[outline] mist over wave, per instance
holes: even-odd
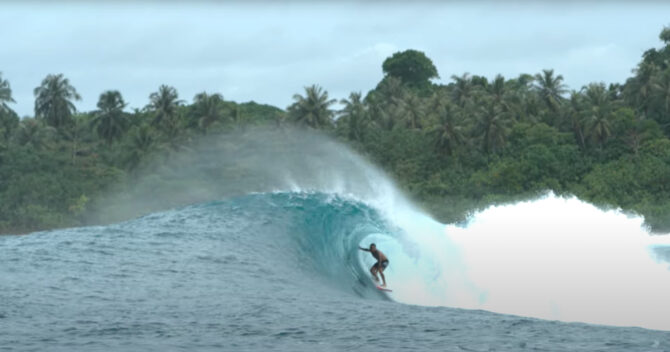
[[[391,264],[387,272],[389,284],[394,291],[390,297],[398,302],[418,305],[474,308],[541,318],[618,325],[630,325],[670,330],[670,307],[662,301],[670,296],[670,274],[667,263],[663,264],[665,236],[650,236],[644,229],[640,218],[613,211],[604,211],[576,199],[565,199],[550,195],[538,200],[490,208],[473,215],[466,226],[440,224],[411,203],[384,173],[343,145],[314,132],[287,129],[280,131],[254,131],[206,139],[189,151],[163,159],[123,195],[111,197],[102,213],[122,218],[153,211],[162,207],[204,202],[255,193],[329,194],[343,200],[362,203],[378,212],[383,225],[377,223],[352,237],[350,233],[339,233],[337,239],[329,238],[330,244],[346,243],[345,247],[331,249],[339,253],[334,257],[344,261],[355,258],[356,280],[367,279],[366,269],[374,262],[368,253],[357,252],[356,245],[366,246],[373,241],[390,257]],[[321,264],[330,270],[341,267],[330,262]],[[329,249],[323,246],[322,256],[328,257]],[[326,235],[334,236],[332,227]]]

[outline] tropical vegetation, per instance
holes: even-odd
[[[383,79],[369,93],[355,92],[337,101],[322,86],[312,85],[293,97],[293,103],[285,109],[250,102],[241,104],[225,100],[221,94],[197,93],[191,105],[180,99],[176,88],[164,84],[149,95],[146,107],[130,112],[119,90],[102,92],[95,111],[78,112],[74,104],[81,96],[63,74],[48,75],[35,90],[35,116],[20,118],[11,108],[14,101],[10,84],[0,73],[0,232],[15,233],[95,222],[96,201],[113,187],[134,182],[139,170],[146,170],[154,159],[187,152],[194,141],[204,135],[245,133],[250,125],[278,129],[291,125],[317,130],[342,141],[374,161],[395,178],[402,188],[443,221],[461,221],[471,210],[493,203],[531,197],[550,190],[559,195],[574,195],[598,205],[619,208],[645,215],[646,224],[656,231],[670,231],[670,29],[665,27],[659,36],[664,46],[647,50],[629,79],[621,83],[593,82],[575,90],[566,86],[563,76],[550,69],[514,77],[486,77],[470,74],[452,75],[446,84],[434,83],[439,76],[436,67],[424,53],[412,49],[394,54],[382,63]]]

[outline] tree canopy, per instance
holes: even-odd
[[[73,101],[82,99],[75,89],[70,83],[68,79],[61,74],[49,75],[42,81],[41,85],[34,89],[35,101],[35,114],[36,118],[44,120],[48,125],[58,128],[68,125],[71,121],[72,115],[77,111]]]
[[[411,86],[420,87],[424,86],[429,83],[429,80],[433,78],[439,78],[437,70],[433,63],[423,52],[415,50],[407,50],[402,52],[397,52],[383,62],[382,68],[384,73],[389,76],[399,78],[403,83]]]
[[[80,96],[64,75],[48,75],[35,90],[35,117],[18,118],[7,105],[13,103],[9,81],[0,79],[0,232],[18,232],[95,223],[103,194],[115,186],[122,197],[140,172],[151,175],[145,186],[157,194],[174,190],[174,180],[164,180],[164,160],[193,152],[192,147],[201,135],[247,134],[253,125],[281,131],[288,125],[319,130],[351,146],[391,174],[400,186],[445,223],[462,220],[473,209],[497,202],[509,201],[551,190],[560,195],[571,194],[600,205],[614,206],[644,214],[646,224],[656,231],[670,231],[670,85],[668,28],[659,35],[665,46],[646,50],[631,77],[621,84],[592,83],[570,90],[563,82],[563,76],[549,69],[508,78],[498,75],[492,78],[464,73],[452,75],[447,84],[433,84],[429,80],[438,76],[434,65],[421,51],[409,50],[394,54],[381,65],[386,75],[372,91],[351,93],[337,105],[326,89],[318,85],[307,86],[286,109],[251,102],[240,103],[224,100],[220,93],[198,93],[190,104],[181,101],[176,88],[163,84],[151,95],[145,108],[127,112],[121,92],[111,90],[101,93],[96,111],[77,112],[73,104]],[[225,175],[245,176],[244,169],[207,169],[207,176],[218,177]],[[235,143],[222,143],[235,151]],[[153,204],[155,210],[166,204]]]

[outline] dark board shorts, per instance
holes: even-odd
[[[380,263],[379,261],[375,263],[374,267],[375,266],[379,269],[387,269],[385,268],[389,265],[389,261],[387,260],[385,260]]]

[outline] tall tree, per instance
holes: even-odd
[[[667,131],[670,131],[670,126],[668,126],[670,123],[670,69],[666,69],[665,71],[661,72],[657,75],[653,81],[652,85],[653,93],[654,97],[659,101],[662,113],[659,115],[663,116],[657,121],[666,126]]]
[[[108,144],[120,138],[126,130],[128,126],[127,118],[124,116],[123,109],[127,106],[124,101],[120,92],[115,90],[103,92],[100,96],[97,105],[98,109],[92,122],[92,125],[95,129],[99,137],[103,138]]]
[[[198,120],[198,125],[203,133],[206,134],[209,127],[216,122],[221,120],[223,117],[223,104],[224,100],[222,95],[217,93],[209,95],[205,92],[197,94],[194,98],[194,106],[197,122]]]
[[[242,110],[239,105],[240,104],[234,104],[234,105],[229,111],[229,117],[231,121],[236,125],[234,126],[240,126],[244,127],[245,125],[246,120],[245,118],[246,116],[242,114]]]
[[[666,45],[670,45],[670,27],[664,27],[659,35],[659,39],[661,39]]]
[[[8,81],[2,78],[2,74],[0,71],[0,113],[4,112],[7,113],[12,112],[7,103],[16,103],[12,97],[12,91],[10,85]]]
[[[86,138],[91,136],[91,121],[87,119],[89,115],[77,114],[74,115],[69,123],[58,130],[60,141],[69,142],[71,160],[73,165],[76,165],[79,154],[81,150],[80,147],[84,146],[83,142],[87,139]]]
[[[382,80],[377,87],[366,96],[365,101],[369,108],[371,120],[378,126],[385,130],[392,130],[398,122],[402,120],[403,109],[402,108],[403,101],[409,93],[407,88],[398,77],[386,76]]]
[[[646,117],[649,117],[652,105],[653,89],[653,80],[659,71],[658,67],[644,61],[640,63],[635,71],[635,76],[627,80],[624,89],[624,96],[626,101],[630,104],[638,111]]]
[[[40,86],[34,89],[35,101],[35,112],[36,118],[43,120],[49,125],[54,127],[59,128],[68,124],[72,121],[72,115],[77,111],[73,102],[81,99],[75,88],[71,85],[68,79],[64,78],[63,74],[51,75],[50,73],[42,82]]]
[[[296,94],[292,97],[295,101],[288,109],[289,116],[293,122],[303,126],[307,126],[313,128],[322,128],[332,126],[334,112],[329,107],[337,101],[334,99],[329,99],[327,91],[316,85],[305,88],[305,96]]]
[[[582,97],[580,93],[576,91],[572,91],[569,101],[569,106],[563,110],[566,115],[567,113],[565,120],[569,120],[575,139],[583,152],[586,148],[585,130],[584,123],[584,118],[582,113],[583,107]]]
[[[468,73],[464,73],[464,74],[460,76],[452,75],[451,77],[454,82],[452,93],[452,97],[459,107],[464,108],[472,102],[475,88],[472,82],[472,79]]]
[[[154,118],[152,123],[155,125],[160,125],[166,123],[171,124],[176,117],[177,108],[181,102],[178,98],[177,90],[173,87],[165,85],[161,85],[158,91],[150,94],[150,102],[147,107],[150,110],[154,112]]]
[[[588,136],[595,142],[603,146],[611,134],[611,129],[610,122],[612,118],[613,106],[609,99],[609,95],[603,83],[590,83],[587,87],[583,88],[585,109],[583,112]]]
[[[133,127],[130,131],[128,141],[125,147],[127,150],[124,162],[126,168],[131,171],[137,168],[145,156],[155,149],[156,144],[156,140],[149,126],[145,124],[145,125]]]
[[[38,120],[30,118],[25,118],[20,121],[19,126],[14,135],[15,141],[19,146],[29,146],[38,150],[47,147],[56,133],[53,127],[46,126]]]
[[[424,106],[424,102],[415,94],[409,93],[405,99],[401,101],[400,108],[402,109],[402,113],[404,122],[406,128],[413,129],[418,129],[422,128],[425,112]]]
[[[19,126],[19,119],[17,115],[13,111],[9,110],[10,111],[4,111],[0,110],[0,141],[8,141],[16,128]]]
[[[523,122],[537,122],[537,117],[541,108],[538,95],[534,90],[532,84],[534,77],[528,74],[520,74],[517,78],[507,81],[504,95],[503,96],[506,100],[506,104],[515,120]],[[496,84],[494,80],[494,85]]]
[[[491,100],[483,104],[477,111],[478,119],[476,129],[477,134],[482,138],[483,148],[487,155],[501,151],[505,146],[507,140],[507,136],[509,132],[509,121],[506,114],[499,105],[494,104]]]
[[[558,111],[563,99],[562,95],[567,92],[566,87],[563,83],[563,76],[561,75],[554,76],[554,70],[543,70],[542,74],[536,74],[535,79],[535,87],[543,100],[549,109],[554,112]]]
[[[428,131],[428,132],[433,138],[436,149],[445,153],[450,156],[452,155],[458,146],[463,144],[465,140],[465,130],[461,119],[458,113],[457,108],[450,103],[448,103],[438,109],[437,118],[434,124]]]
[[[493,99],[493,102],[501,107],[503,111],[508,112],[512,111],[512,102],[514,98],[503,76],[498,74],[488,87],[487,89],[489,93]]]
[[[422,52],[415,50],[407,50],[402,52],[397,52],[385,60],[382,67],[383,71],[386,75],[398,78],[405,84],[416,87],[424,87],[428,85],[431,78],[439,78],[436,68],[430,59]]]
[[[365,130],[367,129],[369,122],[366,106],[362,101],[362,94],[359,92],[352,92],[347,99],[343,99],[339,102],[345,107],[337,113],[339,116],[336,122],[338,129],[347,139],[355,141],[363,141]]]

